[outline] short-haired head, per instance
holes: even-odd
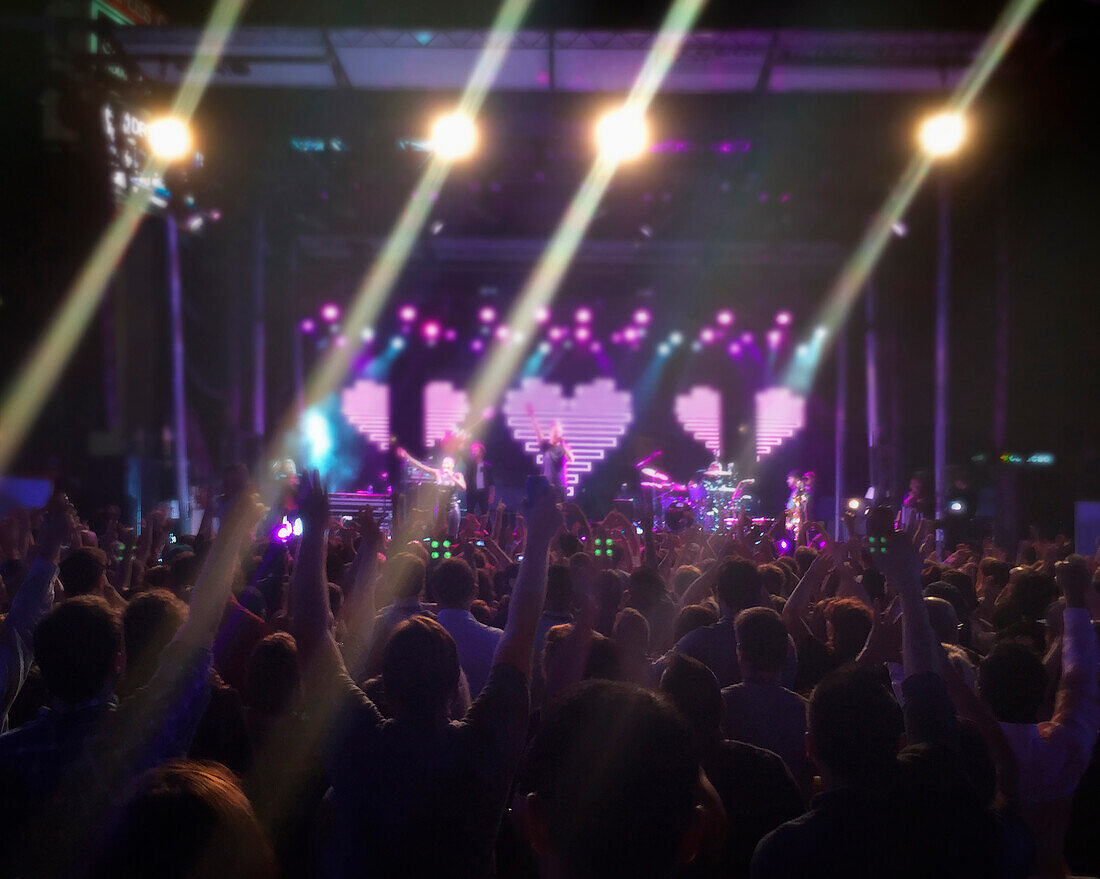
[[[452,558],[441,563],[434,572],[432,582],[434,592],[441,606],[447,608],[467,608],[476,596],[477,590],[477,582],[471,569],[465,560]]]
[[[756,607],[741,611],[735,619],[734,625],[739,661],[742,665],[742,675],[747,676],[751,674],[772,675],[782,671],[786,662],[788,653],[788,636],[786,628],[778,613],[772,608]]]
[[[674,642],[678,642],[683,636],[696,629],[711,625],[718,621],[718,616],[711,606],[698,604],[682,607],[676,618],[674,630]]]
[[[691,725],[700,742],[720,733],[722,702],[720,686],[713,672],[706,666],[697,660],[684,654],[674,653],[661,677],[660,690],[669,698]]]
[[[47,687],[56,698],[71,703],[88,700],[104,693],[121,667],[123,646],[122,627],[119,615],[102,598],[92,595],[83,595],[66,601],[54,608],[38,625],[33,636],[35,658]]]
[[[715,592],[720,602],[735,613],[745,608],[754,606],[760,602],[760,579],[755,565],[750,562],[739,559],[728,559],[720,563],[715,584]]]
[[[571,688],[549,707],[528,752],[522,789],[529,793],[527,805],[529,834],[538,856],[553,859],[571,879],[595,879],[615,875],[656,879],[668,876],[694,853],[697,822],[695,808],[699,771],[690,727],[667,698],[630,684],[591,680]]]
[[[859,668],[848,668],[827,674],[812,692],[808,709],[808,727],[815,762],[846,782],[866,786],[879,786],[890,778],[904,729],[901,709],[893,697],[870,670]]]
[[[426,566],[421,559],[409,552],[401,552],[388,559],[383,569],[383,578],[395,600],[404,600],[418,597],[423,592],[426,576]]]
[[[398,715],[430,722],[444,716],[448,701],[458,686],[460,669],[457,647],[451,635],[437,622],[425,617],[415,616],[398,625],[388,640],[383,654],[382,675],[387,696]]]
[[[67,596],[71,597],[88,594],[98,593],[104,580],[107,567],[107,557],[103,550],[93,547],[83,547],[73,551],[60,564],[58,574]]]
[[[244,700],[250,709],[271,717],[283,715],[294,707],[300,695],[301,687],[301,678],[296,640],[286,632],[278,632],[267,636],[256,645],[248,659],[244,692]]]

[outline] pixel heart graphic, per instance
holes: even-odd
[[[568,475],[569,492],[571,496],[583,473],[591,473],[596,463],[604,460],[608,452],[617,448],[633,418],[632,396],[629,392],[617,390],[612,379],[600,378],[575,387],[572,398],[567,398],[561,385],[543,382],[540,378],[524,378],[519,388],[507,391],[502,409],[513,437],[540,463],[541,455],[536,441],[534,428],[526,411],[529,403],[533,407],[544,434],[554,420],[561,423],[566,441],[573,450],[576,460],[569,466]]]
[[[389,386],[367,379],[359,379],[351,386],[343,390],[341,396],[341,412],[349,424],[354,427],[381,451],[385,451],[390,447]]]
[[[450,381],[431,381],[425,385],[423,391],[424,443],[427,448],[433,447],[447,432],[457,430],[466,420],[470,407],[467,393],[462,389],[457,389]]]
[[[722,419],[722,400],[721,393],[712,387],[699,385],[692,388],[687,392],[676,397],[674,407],[676,417],[682,428],[716,456],[720,454],[722,443],[721,429]]]
[[[756,431],[757,443],[756,459],[757,463],[777,448],[786,440],[792,438],[805,424],[805,398],[784,387],[774,387],[758,392],[755,396]]]

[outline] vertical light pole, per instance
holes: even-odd
[[[834,468],[835,476],[834,520],[833,534],[840,539],[845,489],[845,457],[847,437],[848,365],[848,330],[846,326],[840,329],[836,355],[837,359],[837,385],[836,394]]]
[[[951,196],[947,169],[940,167],[937,177],[937,259],[936,286],[934,453],[935,512],[936,521],[941,523],[945,515],[945,501],[947,485],[947,449],[949,426],[948,399],[950,375],[949,330],[951,255],[951,230],[950,226]],[[959,113],[944,112],[928,117],[919,128],[919,142],[926,155],[933,161],[945,159],[955,154],[962,145],[966,135],[966,121]],[[937,551],[942,555],[944,548],[944,530],[937,526],[936,537]]]
[[[179,500],[181,529],[189,529],[190,501],[186,428],[185,375],[185,356],[183,332],[182,295],[178,222],[169,205],[165,215],[166,250],[170,315],[174,457],[176,488]],[[150,149],[157,158],[169,163],[180,161],[192,154],[192,136],[185,122],[175,117],[164,117],[149,124],[148,140]]]

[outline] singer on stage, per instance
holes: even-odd
[[[575,460],[574,454],[564,439],[560,422],[556,421],[552,422],[548,435],[545,439],[535,413],[533,405],[527,404],[527,414],[531,419],[536,435],[536,439],[543,456],[543,474],[561,498],[565,498],[568,464]]]
[[[467,485],[464,475],[455,469],[455,459],[445,455],[439,468],[432,467],[411,456],[405,449],[398,447],[396,453],[398,457],[405,460],[414,467],[434,477],[438,491],[435,513],[437,524],[446,525],[448,534],[454,536],[458,534],[461,518],[461,513],[457,491],[466,491]]]

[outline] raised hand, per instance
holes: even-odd
[[[1066,607],[1087,607],[1087,592],[1090,587],[1091,579],[1085,560],[1080,556],[1074,555],[1063,561],[1057,563],[1055,567],[1055,578],[1066,600]]]
[[[299,511],[303,520],[304,529],[322,530],[328,525],[329,513],[328,495],[317,470],[310,471],[306,470],[301,477],[299,491]]]
[[[558,531],[564,520],[563,515],[556,502],[554,494],[547,483],[532,504],[525,502],[528,541],[533,542],[544,542],[548,544]]]

